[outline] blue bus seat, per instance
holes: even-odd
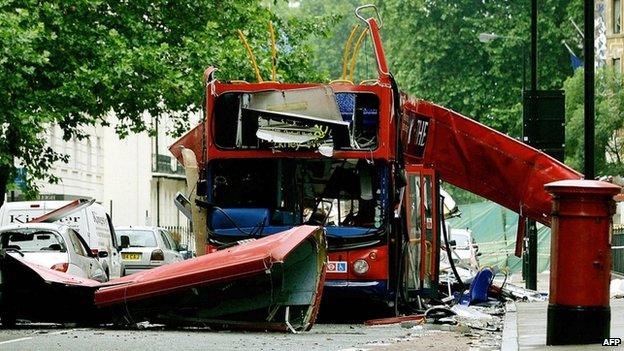
[[[474,278],[469,288],[470,304],[480,302],[484,302],[488,300],[488,292],[493,280],[494,276],[493,272],[490,268],[486,267],[481,269]]]
[[[268,208],[224,208],[223,211],[217,210],[213,211],[210,219],[211,227],[213,230],[217,231],[221,229],[229,229],[238,227],[243,228],[253,228],[259,226],[266,226],[269,224],[270,212]],[[223,212],[225,212],[235,223],[228,219]]]

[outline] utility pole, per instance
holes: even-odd
[[[526,263],[525,285],[527,289],[537,290],[537,228],[535,220],[529,219],[526,226],[527,244],[527,252],[524,253],[528,255]],[[536,97],[537,91],[537,60],[538,56],[537,49],[537,40],[538,36],[537,21],[538,17],[537,0],[531,0],[531,44],[530,57],[531,75],[530,90],[529,94]],[[533,98],[529,107],[531,119],[535,120],[538,114],[537,107],[537,100]]]
[[[595,72],[594,53],[594,0],[585,0],[584,3],[584,93],[584,123],[585,127],[584,140],[584,171],[585,179],[594,179],[595,175],[594,153],[595,135],[594,137],[595,129],[594,121],[595,109],[595,103],[594,98],[595,94],[594,81]]]

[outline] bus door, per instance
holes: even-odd
[[[408,184],[405,191],[406,223],[407,232],[403,250],[403,295],[407,300],[406,302],[414,301],[418,296],[433,296],[437,294],[440,238],[439,233],[439,201],[437,201],[439,192],[439,184],[434,170],[418,165],[407,165],[406,170]]]

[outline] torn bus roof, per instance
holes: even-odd
[[[191,149],[195,154],[199,158],[200,166],[203,166],[203,157],[206,156],[202,146],[204,129],[205,129],[205,122],[202,122],[189,131],[181,137],[174,143],[169,147],[169,150],[174,157],[182,164],[184,164],[182,156],[182,149],[184,148]]]
[[[551,197],[544,189],[544,184],[554,181],[568,179],[582,179],[583,175],[544,153],[508,136],[453,111],[427,101],[418,100],[405,102],[401,135],[407,162],[422,163],[435,169],[442,180],[502,205],[524,216],[548,225],[550,225]]]
[[[194,325],[261,330],[297,331],[311,328],[318,312],[324,279],[327,254],[324,229],[312,226],[300,226],[280,233],[193,259],[168,265],[110,281],[102,284],[30,264],[4,253],[0,256],[0,272],[3,278],[0,305],[2,309],[18,306],[17,317],[37,321],[60,322],[135,323],[145,321],[175,325]],[[47,294],[45,299],[37,298],[42,294]]]
[[[251,329],[287,330],[289,322],[295,330],[308,329],[312,324],[318,310],[317,299],[320,295],[324,280],[326,253],[323,228],[303,225],[281,233],[190,260],[161,267],[118,279],[115,283],[125,280],[128,284],[99,289],[95,295],[95,305],[117,317],[121,315],[128,321],[137,322],[146,320],[159,323],[191,324],[195,323]]]

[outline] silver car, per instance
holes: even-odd
[[[186,248],[178,246],[172,238],[171,234],[164,228],[152,227],[117,227],[115,230],[117,236],[117,240],[121,245],[121,256],[123,261],[124,270],[121,275],[127,275],[175,262],[183,261],[183,255],[179,252]]]
[[[105,282],[108,278],[99,260],[108,256],[106,251],[91,250],[83,238],[73,229],[65,225],[50,223],[27,223],[10,225],[0,228],[0,248],[6,250],[10,255],[18,257],[28,262],[70,274],[79,277]]]

